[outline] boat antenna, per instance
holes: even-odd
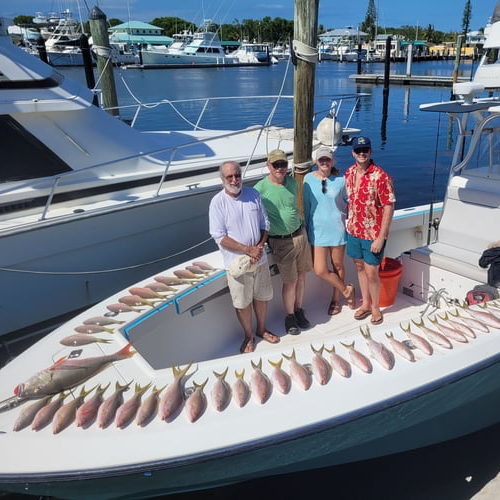
[[[435,189],[436,181],[437,161],[438,149],[440,133],[441,111],[438,114],[438,126],[436,138],[435,153],[434,160],[434,164],[431,189],[431,195],[429,215],[428,226],[427,241],[427,245],[430,245],[431,231],[432,228],[437,229],[438,225],[438,221],[433,221],[433,209],[435,201]]]

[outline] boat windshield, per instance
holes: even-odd
[[[474,173],[489,176],[500,177],[500,114],[491,120],[484,129],[471,156],[464,169],[464,172]]]

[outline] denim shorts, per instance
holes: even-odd
[[[374,254],[371,250],[372,240],[366,240],[353,236],[348,233],[347,236],[347,255],[352,258],[362,260],[368,264],[376,266],[381,264],[387,239],[385,240],[380,252]]]

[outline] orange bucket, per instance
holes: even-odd
[[[381,282],[381,290],[379,302],[379,307],[386,307],[391,305],[394,303],[397,293],[398,284],[402,273],[402,264],[398,260],[386,257],[383,257],[383,259],[379,269],[379,274]]]

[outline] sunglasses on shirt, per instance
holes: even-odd
[[[321,182],[322,189],[322,193],[325,194],[326,194],[327,190],[327,180],[325,179],[324,178]]]

